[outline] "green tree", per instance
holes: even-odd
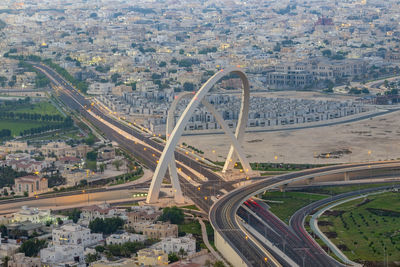
[[[213,267],[225,267],[225,264],[221,261],[216,261],[213,265]]]
[[[6,256],[3,258],[3,262],[2,267],[8,267],[8,263],[10,259],[8,256]]]
[[[328,49],[322,51],[322,55],[326,57],[331,57],[332,55],[332,51]]]
[[[195,86],[194,85],[193,83],[189,82],[185,82],[183,86],[184,91],[193,91]]]
[[[97,253],[95,253],[93,254],[90,253],[86,255],[85,260],[87,264],[89,264],[98,260],[101,258],[99,254]]]
[[[91,161],[96,161],[97,159],[98,154],[97,151],[93,150],[95,151],[91,151],[86,154],[86,158]]]
[[[95,142],[95,136],[93,134],[89,134],[89,135],[84,141],[87,145],[92,146]]]
[[[103,246],[99,245],[95,247],[96,252],[102,253],[103,251],[104,253],[105,247]]]
[[[167,207],[163,209],[163,213],[160,217],[159,219],[162,221],[169,221],[173,224],[182,224],[184,221],[184,215],[183,210],[178,208],[179,207],[173,206],[175,207]]]
[[[45,248],[47,246],[46,241],[47,240],[41,240],[34,238],[36,239],[29,239],[24,242],[21,246],[19,250],[21,252],[25,254],[25,256],[30,257],[32,257],[37,256],[37,255],[41,249]]]
[[[187,252],[182,248],[181,247],[178,253],[179,254],[181,259],[186,255],[187,255]]]
[[[118,171],[119,171],[121,166],[122,166],[122,161],[120,160],[114,160],[112,163],[116,169]]]
[[[75,223],[77,223],[80,218],[81,211],[78,209],[74,208],[72,211],[68,211],[65,215],[66,215],[69,217],[67,218],[71,220]]]
[[[1,225],[0,228],[1,236],[3,237],[8,236],[8,231],[6,226],[5,225]]]
[[[89,223],[89,228],[90,228],[92,232],[97,233],[110,234],[114,233],[118,230],[121,229],[124,224],[124,220],[118,217],[113,217],[115,218],[107,218],[105,219],[97,218]]]
[[[179,261],[179,257],[176,255],[177,254],[173,252],[173,253],[168,254],[168,259],[169,263],[171,263]]]
[[[115,73],[111,75],[111,80],[113,83],[117,83],[117,82],[121,77],[122,76],[118,73]]]

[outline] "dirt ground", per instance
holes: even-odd
[[[291,130],[275,132],[253,133],[246,133],[245,137],[244,148],[246,154],[250,162],[275,162],[298,163],[342,163],[392,159],[400,158],[400,112],[394,112],[390,114],[352,123],[346,123],[338,125],[298,130]],[[229,149],[228,140],[223,134],[215,134],[213,135],[183,136],[180,142],[185,142],[205,152],[205,156],[211,160],[224,160]],[[215,149],[215,153],[211,152]]]

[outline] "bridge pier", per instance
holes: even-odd
[[[349,181],[350,180],[349,175],[349,173],[348,172],[344,172],[344,181]]]
[[[279,188],[280,192],[285,192],[285,188],[286,189],[288,185],[286,184],[282,185],[280,185]]]

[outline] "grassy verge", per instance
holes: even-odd
[[[200,223],[196,220],[192,221],[189,221],[179,225],[178,226],[179,235],[192,234],[196,239],[196,245],[197,249],[201,249],[206,248],[206,246],[203,241],[202,236],[202,232]],[[208,221],[204,221],[206,228],[208,239],[210,243],[214,248],[215,250],[214,239],[214,231],[211,225]]]
[[[266,203],[272,208],[270,210],[283,221],[286,223],[288,223],[291,216],[299,209],[311,203],[319,200],[328,197],[323,195],[299,192],[268,192],[261,197],[269,202]]]
[[[62,115],[57,109],[51,102],[43,101],[41,101],[41,102],[33,104],[29,104],[15,110],[20,113],[25,113],[46,115]]]
[[[44,126],[50,124],[46,122],[25,121],[5,120],[0,120],[0,130],[4,129],[8,129],[11,130],[11,135],[14,136],[19,136],[22,131],[26,130],[30,130],[28,129]]]
[[[305,192],[319,194],[336,195],[349,192],[371,188],[382,186],[387,186],[391,184],[391,183],[375,183],[373,184],[361,184],[353,185],[333,186],[317,187],[313,187],[302,189],[302,192]],[[399,184],[399,182],[395,182],[392,184]]]
[[[399,228],[400,222],[400,193],[389,192],[381,194],[368,196],[367,199],[358,199],[338,206],[331,212],[322,216],[319,221],[320,228],[343,252],[349,259],[363,263],[369,266],[381,264],[385,253],[391,262],[399,260],[400,256],[400,232]]]
[[[189,205],[180,207],[181,208],[187,209],[196,210],[198,211],[199,209],[194,205]]]

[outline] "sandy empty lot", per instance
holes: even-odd
[[[244,150],[250,162],[277,162],[300,163],[339,163],[358,162],[372,160],[380,160],[400,158],[400,112],[395,112],[388,115],[377,117],[370,119],[348,124],[342,124],[333,126],[276,132],[252,133],[247,133],[245,137]],[[181,142],[185,142],[204,151],[206,156],[212,160],[224,160],[229,149],[228,140],[222,133],[217,135],[185,136],[181,138]],[[344,154],[338,158],[334,158],[335,151],[340,151],[342,150],[348,150],[352,153]],[[324,154],[322,159],[314,157],[323,153],[330,153],[328,159]],[[213,149],[217,153],[212,153]]]

